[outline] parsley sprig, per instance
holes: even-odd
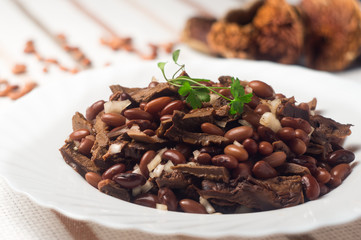
[[[174,51],[172,57],[175,64],[179,66],[179,69],[173,74],[172,78],[168,79],[165,73],[165,66],[168,62],[159,62],[158,65],[166,81],[170,84],[174,86],[178,87],[178,92],[180,95],[185,97],[186,102],[190,104],[193,109],[201,108],[203,102],[210,102],[210,93],[212,92],[229,101],[230,108],[229,113],[233,115],[242,113],[244,104],[250,102],[252,97],[251,93],[245,95],[244,87],[240,83],[238,78],[231,78],[232,82],[230,87],[224,87],[208,86],[203,83],[210,82],[210,80],[206,79],[196,78],[192,78],[188,76],[183,75],[175,76],[185,70],[185,64],[179,64],[178,61],[180,50]],[[216,91],[216,89],[230,89],[233,99],[225,96]]]

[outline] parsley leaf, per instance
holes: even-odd
[[[177,63],[179,56],[180,52],[179,48],[178,50],[175,50],[172,55],[172,56],[174,63],[179,64]]]
[[[192,90],[190,83],[188,81],[184,81],[182,84],[182,86],[178,89],[178,93],[182,96],[185,96],[191,92]]]
[[[196,91],[192,90],[191,90],[188,95],[186,99],[186,102],[190,104],[193,109],[200,108],[202,107],[202,101],[201,101],[196,93]]]

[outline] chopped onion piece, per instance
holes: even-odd
[[[160,164],[162,159],[161,158],[162,154],[168,149],[166,148],[162,148],[164,149],[161,149],[155,157],[150,162],[147,166],[147,167],[150,173],[153,169],[154,169]]]
[[[220,96],[216,94],[212,93],[210,95],[210,100],[209,102],[212,106],[219,97],[220,99]]]
[[[160,164],[148,175],[153,178],[160,177],[164,169],[164,165]]]
[[[122,148],[124,145],[125,144],[118,143],[114,143],[112,144],[111,144],[108,151],[110,155],[117,154],[115,153],[120,153]]]
[[[243,147],[243,145],[242,144],[235,140],[233,143],[234,145]]]
[[[163,204],[161,204],[157,203],[156,205],[156,209],[168,211],[167,205]]]
[[[116,113],[120,114],[123,110],[131,104],[131,101],[127,99],[128,100],[120,101],[109,101],[104,104],[104,112],[107,113]]]
[[[215,209],[213,207],[208,201],[208,200],[202,197],[200,197],[199,200],[200,203],[204,206],[206,210],[209,214],[214,213],[215,213]]]
[[[193,155],[194,159],[197,159],[200,153],[200,151],[199,150],[195,150],[194,152],[193,150]]]
[[[219,121],[215,120],[216,125],[222,128],[226,127],[227,123],[227,121]]]
[[[173,171],[171,167],[174,166],[173,162],[171,160],[167,160],[169,161],[164,165],[164,171],[167,173],[169,173]]]
[[[238,120],[238,124],[239,123],[243,126],[248,126],[252,127],[252,124],[251,124],[247,121],[243,119],[239,119],[241,120]]]
[[[276,117],[275,115],[270,112],[265,112],[262,116],[260,120],[260,124],[261,124],[269,128],[274,132],[278,132],[282,127],[280,122]]]
[[[279,98],[275,99],[271,101],[267,101],[271,111],[271,113],[276,114],[278,106],[281,104],[281,99],[277,99]]]

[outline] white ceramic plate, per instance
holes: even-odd
[[[224,215],[201,215],[162,211],[135,205],[103,194],[92,187],[64,162],[58,150],[71,131],[71,118],[75,111],[85,112],[86,107],[100,99],[107,100],[110,93],[108,85],[119,83],[128,86],[146,86],[153,75],[162,78],[155,62],[130,64],[98,70],[85,72],[60,82],[54,82],[34,91],[14,104],[12,108],[0,114],[0,174],[4,176],[13,188],[26,194],[40,205],[54,209],[66,215],[77,219],[93,221],[107,226],[122,229],[137,229],[154,233],[181,234],[203,237],[238,236],[258,236],[276,233],[298,233],[329,225],[345,223],[361,216],[361,192],[358,187],[361,180],[360,166],[356,164],[352,173],[340,187],[320,199],[291,208],[257,213]],[[221,75],[233,75],[245,80],[260,79],[272,85],[276,92],[281,92],[289,96],[296,96],[297,101],[310,101],[315,95],[318,99],[318,107],[324,115],[343,123],[351,123],[355,125],[352,129],[353,134],[345,141],[345,148],[354,147],[360,144],[361,134],[360,122],[361,118],[361,109],[358,104],[361,100],[361,85],[326,74],[294,66],[277,65],[272,63],[235,60],[212,60],[205,62],[187,62],[187,69],[191,76],[215,79]],[[357,162],[360,158],[360,151],[355,151]]]

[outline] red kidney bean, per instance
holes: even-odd
[[[226,97],[234,99],[233,98],[233,97],[229,88],[225,89],[221,89],[220,88],[219,93]]]
[[[106,170],[102,175],[102,179],[111,179],[116,175],[120,173],[124,173],[126,169],[126,168],[125,164],[121,163],[117,164],[116,164]]]
[[[173,111],[178,110],[180,111],[181,110],[184,108],[184,104],[183,101],[179,100],[175,100],[169,103],[164,107],[160,113],[161,116],[168,115],[172,115],[173,113]]]
[[[331,179],[331,175],[326,169],[318,167],[317,170],[316,176],[315,176],[318,182],[324,184],[325,184]]]
[[[200,153],[208,153],[212,156],[221,154],[223,152],[223,148],[212,146],[208,146],[206,147],[201,147],[203,148],[199,149]]]
[[[127,125],[128,128],[130,128],[134,125],[138,125],[141,131],[145,130],[146,129],[151,129],[152,127],[152,122],[148,120],[135,119],[137,120],[132,120],[128,121],[126,125]]]
[[[276,170],[268,163],[262,160],[255,163],[252,169],[253,174],[258,178],[262,179],[266,179],[276,177],[278,174]]]
[[[105,113],[101,116],[101,120],[109,126],[114,127],[118,127],[124,125],[126,121],[125,117],[119,114],[115,113]]]
[[[288,141],[294,139],[296,137],[295,130],[293,128],[289,127],[284,127],[280,129],[277,133],[277,135],[280,139],[284,141]]]
[[[166,205],[167,205],[167,209],[170,211],[176,211],[178,206],[178,201],[175,195],[171,189],[166,187],[165,187],[158,189],[158,197],[159,203]]]
[[[253,129],[251,127],[247,126],[239,126],[241,127],[236,127],[231,129],[226,132],[224,136],[232,141],[236,141],[241,142],[246,139],[251,137],[253,133]]]
[[[341,186],[342,181],[341,178],[337,177],[331,176],[331,178],[329,182],[327,183],[327,187],[328,186],[332,189],[338,187],[340,184]]]
[[[322,183],[319,183],[320,191],[320,196],[322,196],[328,193],[330,190],[328,186]]]
[[[243,120],[247,121],[249,123],[253,126],[256,127],[260,126],[260,121],[261,115],[258,114],[252,111],[247,111],[242,114],[242,116]]]
[[[224,131],[222,129],[215,125],[211,123],[206,122],[201,124],[201,128],[203,132],[211,135],[215,135],[222,136],[224,135]]]
[[[310,138],[306,132],[301,129],[296,129],[295,132],[295,137],[300,139],[307,144],[309,143],[310,139]]]
[[[281,122],[282,127],[291,127],[295,129],[301,129],[307,133],[307,134],[311,133],[312,129],[310,123],[305,120],[301,118],[285,117],[283,117],[280,122]]]
[[[133,202],[138,205],[141,205],[147,207],[156,208],[156,204],[158,203],[158,197],[156,195],[148,193],[144,193],[136,197]]]
[[[261,141],[258,146],[258,150],[260,154],[265,155],[269,155],[273,152],[273,148],[272,144],[266,141]]]
[[[176,150],[170,149],[171,150],[167,150],[162,154],[161,158],[166,161],[169,160],[175,165],[186,163],[186,160],[183,154],[180,152]]]
[[[70,139],[72,140],[76,140],[78,141],[87,136],[91,134],[90,133],[88,129],[79,129],[77,130],[72,132],[69,136]]]
[[[150,113],[144,111],[136,108],[132,108],[134,109],[128,109],[123,112],[125,113],[123,113],[126,118],[130,120],[139,119],[152,121],[153,117]]]
[[[342,182],[350,173],[351,172],[351,168],[348,164],[344,163],[337,165],[331,169],[330,173],[332,177],[339,178],[340,178]]]
[[[292,160],[289,161],[292,163],[298,164],[300,165],[308,168],[312,175],[316,176],[317,172],[316,160],[313,157],[309,156],[303,155],[292,159]]]
[[[146,135],[151,136],[152,136],[156,135],[155,131],[150,129],[146,129],[143,131]]]
[[[152,100],[145,105],[144,110],[145,111],[152,114],[160,112],[164,107],[172,101],[173,100],[169,97],[160,97],[153,100]]]
[[[280,152],[275,152],[264,158],[262,160],[270,164],[270,166],[274,167],[278,167],[282,165],[286,160],[287,156],[284,152],[278,151]]]
[[[186,143],[178,143],[175,147],[176,150],[183,154],[183,155],[187,160],[190,156],[191,158],[192,152],[192,146]]]
[[[187,213],[208,214],[204,206],[197,202],[191,199],[183,199],[179,201],[179,204],[182,210]]]
[[[138,186],[143,185],[145,184],[146,180],[144,176],[140,174],[134,173],[120,173],[113,176],[112,180],[118,183],[121,187],[129,189],[132,189]]]
[[[88,172],[85,174],[85,178],[88,183],[94,187],[97,188],[98,184],[102,179],[100,175],[94,172]]]
[[[160,117],[160,120],[161,122],[164,121],[171,119],[172,119],[173,116],[171,115],[166,114],[168,115],[164,115]]]
[[[331,153],[327,158],[327,163],[329,163],[331,165],[335,165],[343,163],[348,163],[352,162],[355,158],[355,156],[353,152],[344,149],[340,149]]]
[[[139,166],[141,172],[144,177],[147,178],[149,177],[149,171],[147,165],[153,160],[156,155],[156,152],[154,150],[150,150],[146,152],[145,152],[142,157],[140,161]]]
[[[320,189],[319,185],[317,181],[312,175],[308,174],[305,175],[301,177],[303,178],[301,179],[307,199],[312,200],[314,200],[318,198],[320,194]]]
[[[254,80],[250,82],[249,82],[248,86],[252,88],[254,93],[258,96],[262,98],[269,98],[273,96],[274,96],[274,91],[272,87],[264,82],[258,80]]]
[[[268,105],[264,104],[260,104],[255,108],[254,112],[260,115],[262,115],[266,112],[271,112],[271,111]]]
[[[259,136],[260,139],[268,142],[271,143],[278,140],[278,138],[274,132],[269,128],[261,125],[257,128],[257,132]]]
[[[152,88],[158,85],[160,83],[156,81],[151,81],[148,86],[148,88]]]
[[[259,98],[255,95],[253,93],[253,95],[250,102],[245,104],[249,106],[253,109],[254,109],[256,108],[259,103],[260,105],[260,98]]]
[[[144,109],[147,104],[146,102],[142,102],[139,104],[139,108],[142,110],[144,110]]]
[[[256,141],[250,138],[248,138],[244,140],[242,144],[244,148],[245,148],[249,155],[253,155],[257,153],[258,149],[258,145],[257,145]]]
[[[93,140],[89,138],[83,138],[81,141],[81,142],[78,148],[78,151],[82,154],[86,156],[89,156],[91,154],[91,150],[94,144],[94,140]]]
[[[228,155],[235,157],[238,161],[245,161],[249,158],[248,153],[242,146],[235,145],[233,144],[229,144],[231,145],[226,146],[224,150],[224,152],[227,156]]]
[[[250,176],[252,175],[250,165],[246,163],[239,163],[237,167],[236,168],[232,170],[232,178],[234,179],[238,179],[243,178],[241,179],[246,179]]]
[[[211,160],[213,164],[214,165],[218,166],[222,166],[228,169],[233,169],[237,167],[238,163],[237,159],[231,155],[221,154],[222,155],[217,155],[212,158]]]
[[[211,162],[212,156],[210,154],[206,153],[200,153],[197,158],[196,161],[197,162],[202,165],[207,165],[211,164]]]
[[[104,105],[105,101],[103,100],[99,100],[91,105],[91,106],[86,109],[86,119],[90,121],[96,118],[97,115],[103,110],[104,110]]]
[[[305,153],[307,149],[307,147],[305,143],[300,139],[298,138],[296,138],[288,142],[288,146],[290,147],[291,151],[297,155],[301,155]]]

